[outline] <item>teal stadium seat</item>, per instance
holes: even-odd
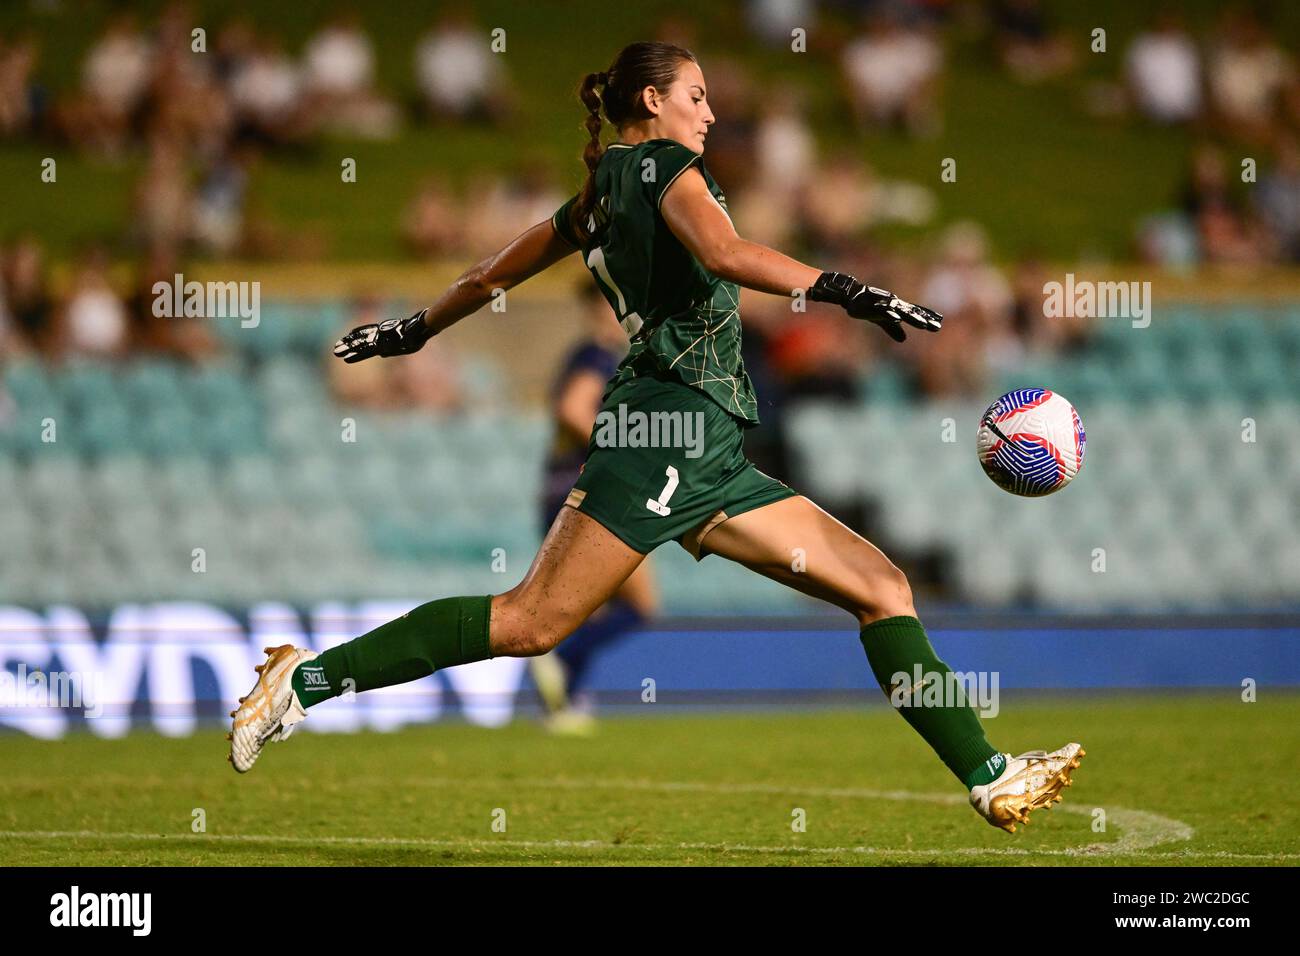
[[[325,356],[329,354],[335,341],[352,327],[349,313],[345,305],[339,302],[301,303],[290,320],[292,324],[291,345],[294,351],[305,356]]]
[[[28,466],[26,474],[29,499],[55,506],[75,507],[82,497],[80,491],[83,474],[82,462],[76,457],[42,457],[35,460]]]
[[[280,481],[283,491],[298,501],[301,507],[313,515],[325,508],[348,508],[347,488],[338,471],[328,460],[320,455],[299,460],[302,466],[295,468],[286,467],[282,462],[279,467]]]
[[[206,459],[191,454],[167,459],[161,462],[155,472],[157,490],[178,507],[192,509],[200,504],[212,500],[215,494],[216,478],[214,470]]]
[[[119,396],[138,414],[146,414],[153,409],[182,403],[186,401],[186,392],[180,372],[174,363],[154,360],[139,360],[122,371],[119,376]]]
[[[233,460],[222,473],[220,481],[223,495],[236,508],[244,501],[283,501],[291,489],[279,481],[276,469],[270,458],[263,456],[249,456]]]
[[[249,404],[256,404],[255,381],[235,366],[215,365],[202,367],[190,373],[183,379],[189,402],[195,407],[204,411],[210,411]]]
[[[313,376],[308,365],[298,358],[287,356],[278,356],[264,361],[256,374],[258,388],[269,397],[285,403],[304,399],[321,392],[322,386]]]
[[[43,396],[51,394],[55,387],[43,364],[28,358],[20,358],[8,362],[3,368],[3,380],[6,388],[19,403],[32,396]]]
[[[297,316],[295,310],[278,301],[265,301],[260,304],[259,324],[245,328],[236,320],[223,320],[217,323],[224,338],[230,346],[255,358],[264,359],[274,356],[279,356],[292,351],[295,342]]]
[[[195,412],[186,405],[178,404],[170,406],[153,408],[139,420],[136,432],[136,447],[146,454],[160,458],[199,453],[200,449],[200,431],[202,424]]]
[[[110,393],[104,400],[82,413],[73,428],[72,437],[80,451],[93,456],[117,455],[131,450],[135,446],[138,426],[149,413],[144,411],[133,412],[116,393]]]
[[[85,360],[75,360],[64,369],[52,375],[55,386],[63,395],[68,402],[80,409],[90,407],[102,400],[105,395],[115,391],[119,386],[111,366],[97,361]]]

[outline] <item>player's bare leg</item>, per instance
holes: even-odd
[[[701,553],[718,554],[809,595],[839,606],[855,616],[862,626],[887,617],[915,614],[910,587],[905,576],[878,548],[801,495],[785,499],[722,521],[703,539]]]
[[[547,653],[613,596],[641,564],[645,556],[634,550],[592,518],[568,506],[561,508],[524,580],[512,590],[493,597],[490,628],[492,656],[530,656]]]
[[[700,552],[721,555],[805,593],[839,606],[858,618],[863,644],[876,679],[903,717],[920,733],[970,791],[972,805],[989,823],[1014,833],[1016,823],[1028,823],[1030,812],[1057,803],[1085,751],[1075,742],[1053,752],[1033,751],[1016,757],[994,751],[985,740],[976,715],[963,698],[944,701],[944,706],[920,705],[922,685],[951,671],[934,654],[915,614],[911,591],[904,574],[876,547],[805,498],[793,497],[726,519],[704,537]],[[916,666],[925,673],[920,686],[911,681]]]
[[[575,705],[571,696],[574,674],[570,668],[570,658],[564,655],[561,648],[529,659],[529,669],[545,710],[544,726],[551,733],[567,736],[590,736],[596,732],[597,721],[590,711]],[[591,629],[597,629],[602,643],[658,613],[658,595],[652,565],[649,561],[640,564],[617,591],[613,600],[592,614],[574,636],[573,640],[592,639]]]
[[[607,601],[645,558],[595,521],[567,506],[558,515],[522,583],[502,595],[443,599],[427,603],[352,641],[318,654],[288,645],[267,649],[268,660],[258,668],[258,681],[232,714],[230,761],[239,772],[249,771],[267,742],[285,739],[311,706],[349,690],[360,691],[416,680],[439,669],[497,656],[529,656],[547,652]]]
[[[647,618],[655,616],[658,612],[658,591],[653,567],[649,562],[640,564],[619,589],[616,596],[635,608],[641,616]]]

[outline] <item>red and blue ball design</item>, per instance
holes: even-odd
[[[1078,474],[1084,459],[1086,440],[1083,424],[1075,408],[1062,396],[1044,388],[1022,388],[1006,393],[988,407],[981,419],[977,439],[979,460],[986,473],[998,486],[1011,493],[1028,497],[1039,497],[1053,493],[1066,485]]]

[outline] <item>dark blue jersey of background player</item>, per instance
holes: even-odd
[[[542,528],[549,527],[571,490],[587,457],[589,440],[604,389],[627,350],[627,338],[598,290],[588,282],[581,296],[586,311],[587,333],[568,353],[551,387],[550,398],[554,427],[551,446],[546,459],[543,489]]]
[[[567,353],[550,391],[554,432],[544,468],[541,527],[549,527],[571,491],[583,465],[604,389],[628,349],[627,336],[594,283],[581,283],[578,291],[584,310],[585,336]],[[588,707],[572,705],[580,699],[591,664],[599,651],[638,627],[657,609],[657,594],[649,562],[642,563],[613,598],[549,655],[530,658],[531,671],[548,714],[547,727],[560,733],[586,733],[594,724]]]

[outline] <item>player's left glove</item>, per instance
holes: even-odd
[[[350,364],[375,356],[388,357],[409,354],[417,351],[435,334],[424,322],[426,310],[422,310],[406,319],[392,319],[376,324],[368,324],[355,328],[338,340],[334,347],[334,355]]]
[[[882,289],[864,285],[848,274],[823,272],[807,294],[810,300],[841,305],[851,317],[870,321],[878,325],[895,341],[901,342],[906,339],[903,323],[923,330],[936,332],[941,329],[943,316],[936,311],[905,301]]]

